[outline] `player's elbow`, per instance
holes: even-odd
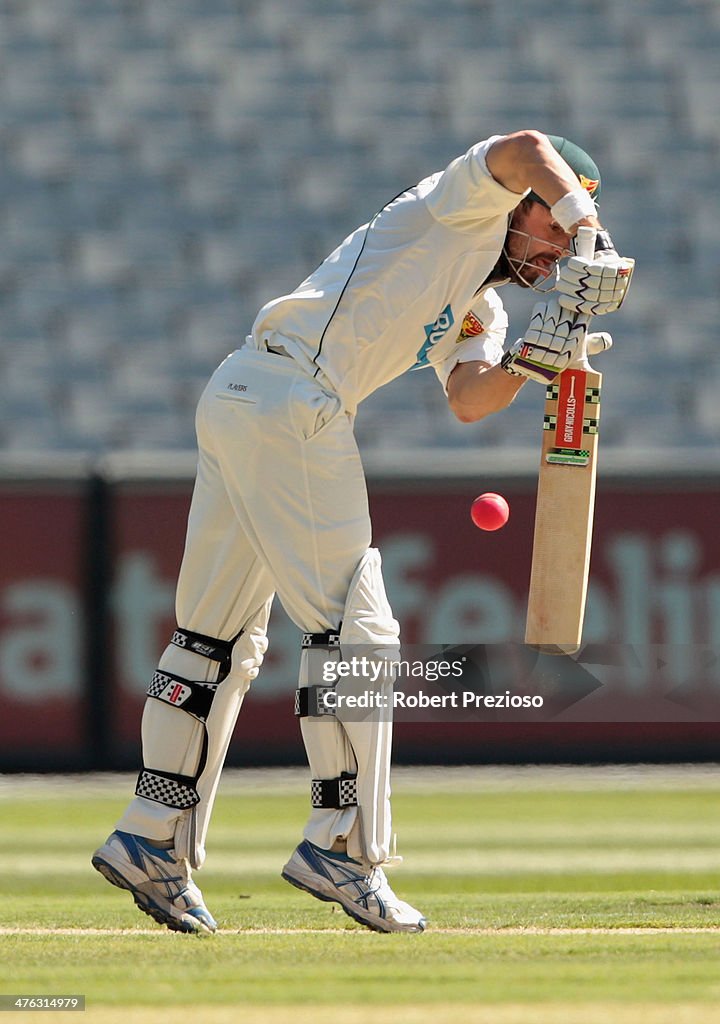
[[[499,408],[497,390],[491,386],[491,376],[487,376],[489,369],[488,364],[480,361],[474,361],[458,364],[453,370],[447,383],[447,396],[450,409],[459,422],[469,424],[481,420]]]
[[[535,153],[545,150],[549,144],[547,135],[535,129],[525,129],[515,133],[519,147],[527,153]]]
[[[498,145],[502,145],[509,159],[521,165],[533,165],[537,163],[540,155],[550,146],[547,136],[535,129],[523,129],[505,136]]]
[[[462,423],[467,424],[473,423],[482,419],[492,411],[476,404],[468,404],[456,398],[449,396],[448,401],[449,407],[457,420]]]
[[[476,413],[466,410],[451,408],[456,418],[460,423],[467,424],[476,422],[483,417],[476,414]]]
[[[480,421],[491,415],[501,412],[512,404],[522,383],[518,381],[512,388],[506,388],[495,390],[483,389],[471,400],[464,400],[461,395],[448,394],[448,405],[459,422],[468,424]]]
[[[547,137],[535,129],[526,129],[505,136],[493,144],[487,154],[487,166],[494,178],[511,191],[523,193],[534,184],[538,169],[547,163],[548,151],[552,148]]]

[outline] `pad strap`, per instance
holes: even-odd
[[[164,805],[184,810],[195,806],[200,799],[195,786],[196,778],[177,774],[143,768],[139,774],[135,791],[136,795]]]
[[[233,646],[238,638],[230,641],[224,641],[191,631],[178,628],[174,632],[171,639],[172,644],[219,663],[221,674],[226,674],[230,669]]]
[[[334,690],[334,686],[308,686],[295,690],[295,708],[294,712],[297,717],[317,717],[335,714],[334,708],[325,707],[324,698],[325,694]],[[322,648],[340,648],[340,633],[336,630],[330,629],[322,633],[302,633],[301,649]]]
[[[315,647],[340,647],[340,633],[336,630],[328,630],[323,633],[303,633],[301,646],[304,649]]]
[[[325,694],[334,692],[334,686],[309,686],[295,690],[295,704],[294,713],[296,717],[319,717],[336,714],[334,708],[325,704]]]
[[[342,772],[339,777],[332,779],[312,779],[311,784],[311,804],[314,809],[341,809],[352,806],[357,806],[357,774]]]
[[[191,681],[181,677],[168,673],[156,671],[153,675],[147,690],[148,696],[180,708],[201,722],[205,723],[218,687],[219,683],[214,683]]]

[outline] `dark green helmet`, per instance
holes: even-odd
[[[601,177],[598,167],[589,155],[572,141],[560,136],[548,135],[547,137],[555,149],[576,174],[582,187],[587,190],[597,205],[601,190]],[[549,205],[535,193],[531,191],[527,197],[545,206]]]

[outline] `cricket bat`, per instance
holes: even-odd
[[[547,654],[570,654],[578,650],[581,644],[589,571],[595,498],[596,470],[602,375],[590,367],[585,343],[575,361],[548,386],[546,395],[526,627],[525,642]],[[587,258],[594,254],[595,229],[581,226],[578,230],[577,253]]]

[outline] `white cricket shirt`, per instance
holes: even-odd
[[[524,196],[507,190],[490,175],[485,159],[488,148],[502,136],[494,136],[474,146],[445,169],[426,178],[381,209],[369,223],[358,228],[291,294],[275,299],[261,309],[253,326],[253,338],[281,345],[312,373],[321,371],[352,413],[363,398],[412,367],[432,364],[444,386],[456,363],[479,359],[493,365],[501,358],[507,322],[501,300],[492,288],[480,289],[500,257],[507,230],[508,216]]]

